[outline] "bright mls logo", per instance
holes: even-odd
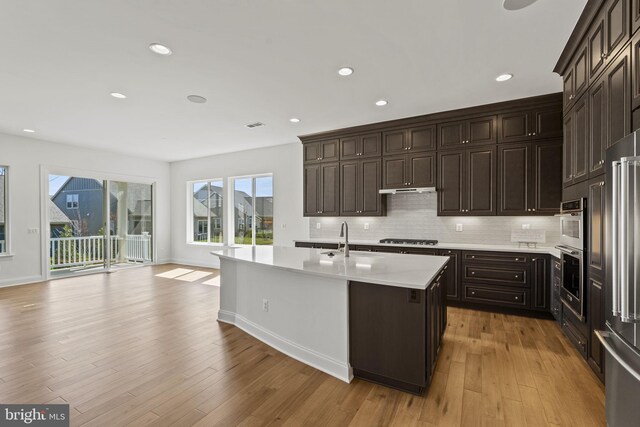
[[[9,427],[16,426],[23,426],[27,425],[31,426],[56,427],[69,427],[69,404],[37,405],[5,404],[0,404],[0,425]]]

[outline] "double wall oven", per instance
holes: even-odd
[[[561,251],[562,285],[560,294],[563,303],[580,319],[584,321],[584,308],[585,298],[584,291],[585,271],[584,254],[587,242],[586,235],[587,226],[586,221],[586,198],[562,202],[560,216],[561,244],[555,247]]]

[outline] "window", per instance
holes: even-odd
[[[223,231],[222,227],[224,215],[223,192],[224,189],[222,180],[216,180],[197,182],[191,183],[192,198],[193,242],[212,243],[223,243]]]
[[[79,202],[79,198],[78,194],[67,194],[66,197],[66,205],[67,209],[78,209]]]
[[[272,175],[257,176],[237,178],[234,181],[234,240],[236,244],[259,245],[273,245],[273,180]]]
[[[7,172],[8,168],[0,165],[0,254],[9,252],[8,243],[8,202],[7,179]]]

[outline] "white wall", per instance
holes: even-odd
[[[74,169],[79,172],[86,171],[113,179],[139,178],[144,181],[151,179],[156,182],[156,201],[157,261],[162,263],[170,259],[170,224],[169,220],[170,202],[170,167],[169,163],[126,156],[119,154],[82,148],[12,135],[0,134],[0,165],[9,165],[9,198],[11,242],[12,257],[0,257],[0,286],[37,281],[42,280],[45,273],[42,269],[42,247],[41,234],[47,231],[41,229],[41,202],[48,189],[42,188],[41,167],[56,170]],[[40,234],[29,234],[28,229],[40,229]]]
[[[303,217],[303,189],[302,144],[293,143],[261,149],[250,150],[171,163],[171,193],[172,197],[171,212],[172,256],[173,262],[212,267],[218,266],[218,259],[210,254],[212,245],[188,244],[187,223],[192,220],[187,217],[187,203],[190,199],[187,193],[187,182],[217,178],[224,178],[225,187],[229,185],[229,178],[246,175],[269,173],[273,173],[274,209],[274,245],[285,246],[293,246],[293,240],[309,238],[309,220]],[[224,220],[227,231],[230,217],[226,215]]]

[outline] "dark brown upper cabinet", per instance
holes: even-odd
[[[497,142],[497,135],[496,116],[488,116],[465,120],[438,124],[439,148],[443,149],[461,147],[467,144],[492,144]]]
[[[605,185],[604,176],[594,181],[590,181],[588,197],[589,233],[589,241],[588,245],[589,249],[589,269],[590,275],[597,275],[600,279],[604,278],[604,268],[605,264],[604,255],[604,239],[605,225],[604,221],[605,203]]]
[[[632,92],[631,101],[632,105],[630,109],[635,110],[640,106],[640,32],[633,37],[631,45],[632,53],[631,69],[632,81]],[[640,0],[634,0],[634,4],[640,1]]]
[[[382,197],[379,193],[379,185],[381,178],[381,159],[365,159],[361,160],[347,161],[340,162],[340,216],[379,216],[384,214],[383,202]]]
[[[531,211],[528,213],[552,215],[559,213],[562,199],[562,161],[563,141],[559,139],[551,142],[544,142],[540,141],[532,144],[533,165],[532,169],[533,173],[533,191],[531,192],[533,199]]]
[[[389,131],[383,133],[383,155],[390,155],[401,154],[409,151],[428,151],[437,149],[436,138],[436,125],[428,125],[413,128]]]
[[[581,45],[569,66],[563,78],[563,98],[565,106],[569,106],[574,103],[577,99],[588,86],[589,78],[589,70],[588,45],[586,40]]]
[[[607,148],[619,141],[619,140],[631,132],[631,70],[630,63],[631,55],[630,48],[624,50],[607,69],[604,74],[605,86],[606,108],[606,120],[608,125],[606,128],[607,136],[606,140]]]
[[[412,153],[396,156],[383,157],[383,173],[382,188],[390,189],[408,187],[433,187],[436,183],[436,174],[435,153],[425,152]]]
[[[499,124],[498,139],[499,143],[517,142],[538,139],[548,139],[562,137],[562,110],[560,106],[555,106],[551,107],[543,108],[532,110],[498,115],[498,126]]]
[[[372,134],[357,135],[340,139],[340,159],[345,160],[358,159],[362,158],[377,157],[381,156],[381,133],[370,133]]]
[[[303,144],[304,161],[309,163],[314,162],[323,162],[339,161],[339,143],[338,139],[332,139],[330,140]]]
[[[481,147],[453,152],[444,152],[438,153],[438,215],[496,215],[496,148],[492,147]]]
[[[328,163],[307,164],[304,168],[304,216],[339,216],[339,196],[340,186],[339,179],[340,171],[338,162]]]
[[[607,0],[602,11],[596,18],[591,26],[591,30],[587,36],[589,51],[589,78],[590,82],[595,81],[599,75],[605,68],[608,63],[613,60],[622,47],[630,37],[630,25],[628,0]]]
[[[574,105],[567,114],[564,119],[564,147],[563,156],[564,160],[563,169],[563,184],[566,186],[585,180],[588,175],[588,103],[588,96],[582,96]]]
[[[602,78],[591,86],[588,95],[588,119],[589,133],[588,137],[589,147],[589,176],[595,176],[604,173],[604,163],[606,144],[606,129],[607,125],[606,116],[606,101],[605,80]]]
[[[632,11],[631,9],[632,30],[632,34],[634,34],[640,27],[640,0],[631,0],[631,5]]]

